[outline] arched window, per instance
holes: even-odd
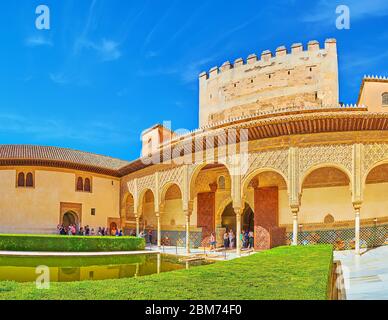
[[[26,187],[33,187],[34,185],[33,179],[33,175],[30,171],[28,174],[27,172],[26,179]]]
[[[76,190],[79,191],[83,191],[83,181],[82,177],[78,177],[77,182]]]
[[[18,175],[18,184],[17,182],[18,187],[25,187],[25,176],[23,172],[20,172]]]
[[[224,176],[220,176],[218,180],[218,187],[220,190],[224,190],[225,188],[225,178]]]
[[[89,178],[85,178],[84,189],[85,192],[91,192],[91,182]]]
[[[382,99],[382,105],[384,106],[388,106],[388,92],[384,93],[383,92]]]

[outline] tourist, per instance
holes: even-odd
[[[93,236],[95,236],[95,231],[93,227],[91,230],[91,231],[90,235]]]
[[[224,244],[225,251],[227,248],[228,250],[229,244],[229,235],[227,231],[226,230],[223,236]]]
[[[97,234],[98,236],[102,236],[102,228],[100,227],[99,226]]]
[[[231,229],[229,232],[229,245],[230,249],[233,249],[234,247],[235,238],[233,230]]]
[[[216,239],[214,233],[211,233],[210,238],[210,249],[211,251],[216,249]]]
[[[250,231],[249,234],[249,249],[253,249],[254,247],[254,232]]]
[[[151,245],[152,243],[152,239],[153,235],[152,234],[152,230],[149,230],[148,233],[148,240]]]
[[[121,237],[123,236],[123,230],[122,232],[121,228],[118,236]]]
[[[84,236],[84,229],[85,228],[81,227],[78,233],[79,236]]]
[[[247,229],[244,234],[244,248],[248,248],[249,246],[249,232]]]
[[[85,227],[85,236],[89,236],[90,234],[90,229],[88,225]]]
[[[119,235],[119,231],[117,228],[114,234],[117,238]]]
[[[242,231],[240,231],[239,238],[240,244],[243,245],[244,241],[244,232]]]
[[[74,237],[77,233],[77,230],[75,225],[72,225],[71,228],[71,232]]]

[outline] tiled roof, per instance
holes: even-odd
[[[0,145],[0,162],[4,164],[14,161],[19,163],[30,162],[46,164],[52,162],[58,164],[62,164],[66,167],[83,169],[92,168],[96,169],[107,170],[107,173],[117,171],[121,168],[127,166],[130,162],[122,160],[100,155],[74,150],[63,148],[42,146],[24,145]]]

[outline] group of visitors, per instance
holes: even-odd
[[[120,237],[124,235],[122,230],[116,229],[111,229],[103,227],[98,227],[97,231],[89,226],[81,227],[78,228],[76,225],[72,224],[68,226],[64,226],[63,224],[57,226],[57,228],[58,234],[62,235],[75,236],[120,236]]]
[[[253,231],[245,230],[247,231],[242,231],[240,234],[240,243],[242,244],[242,248],[249,249],[253,249],[254,247],[254,233]],[[226,230],[223,236],[224,244],[224,248],[227,249],[232,249],[236,247],[236,236],[232,229],[228,230],[230,231]],[[216,239],[214,233],[212,233],[210,237],[210,245],[212,251],[216,248]]]
[[[153,232],[150,228],[150,230],[144,230],[140,232],[139,237],[144,238],[146,242],[147,243],[148,243],[152,244],[153,238]],[[136,236],[136,233],[135,234]]]

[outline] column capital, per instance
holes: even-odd
[[[353,204],[354,210],[359,212],[362,206],[362,201],[355,201],[357,202],[353,202]]]
[[[291,205],[291,211],[293,215],[294,216],[298,216],[299,210],[300,212],[300,207],[297,205]]]

